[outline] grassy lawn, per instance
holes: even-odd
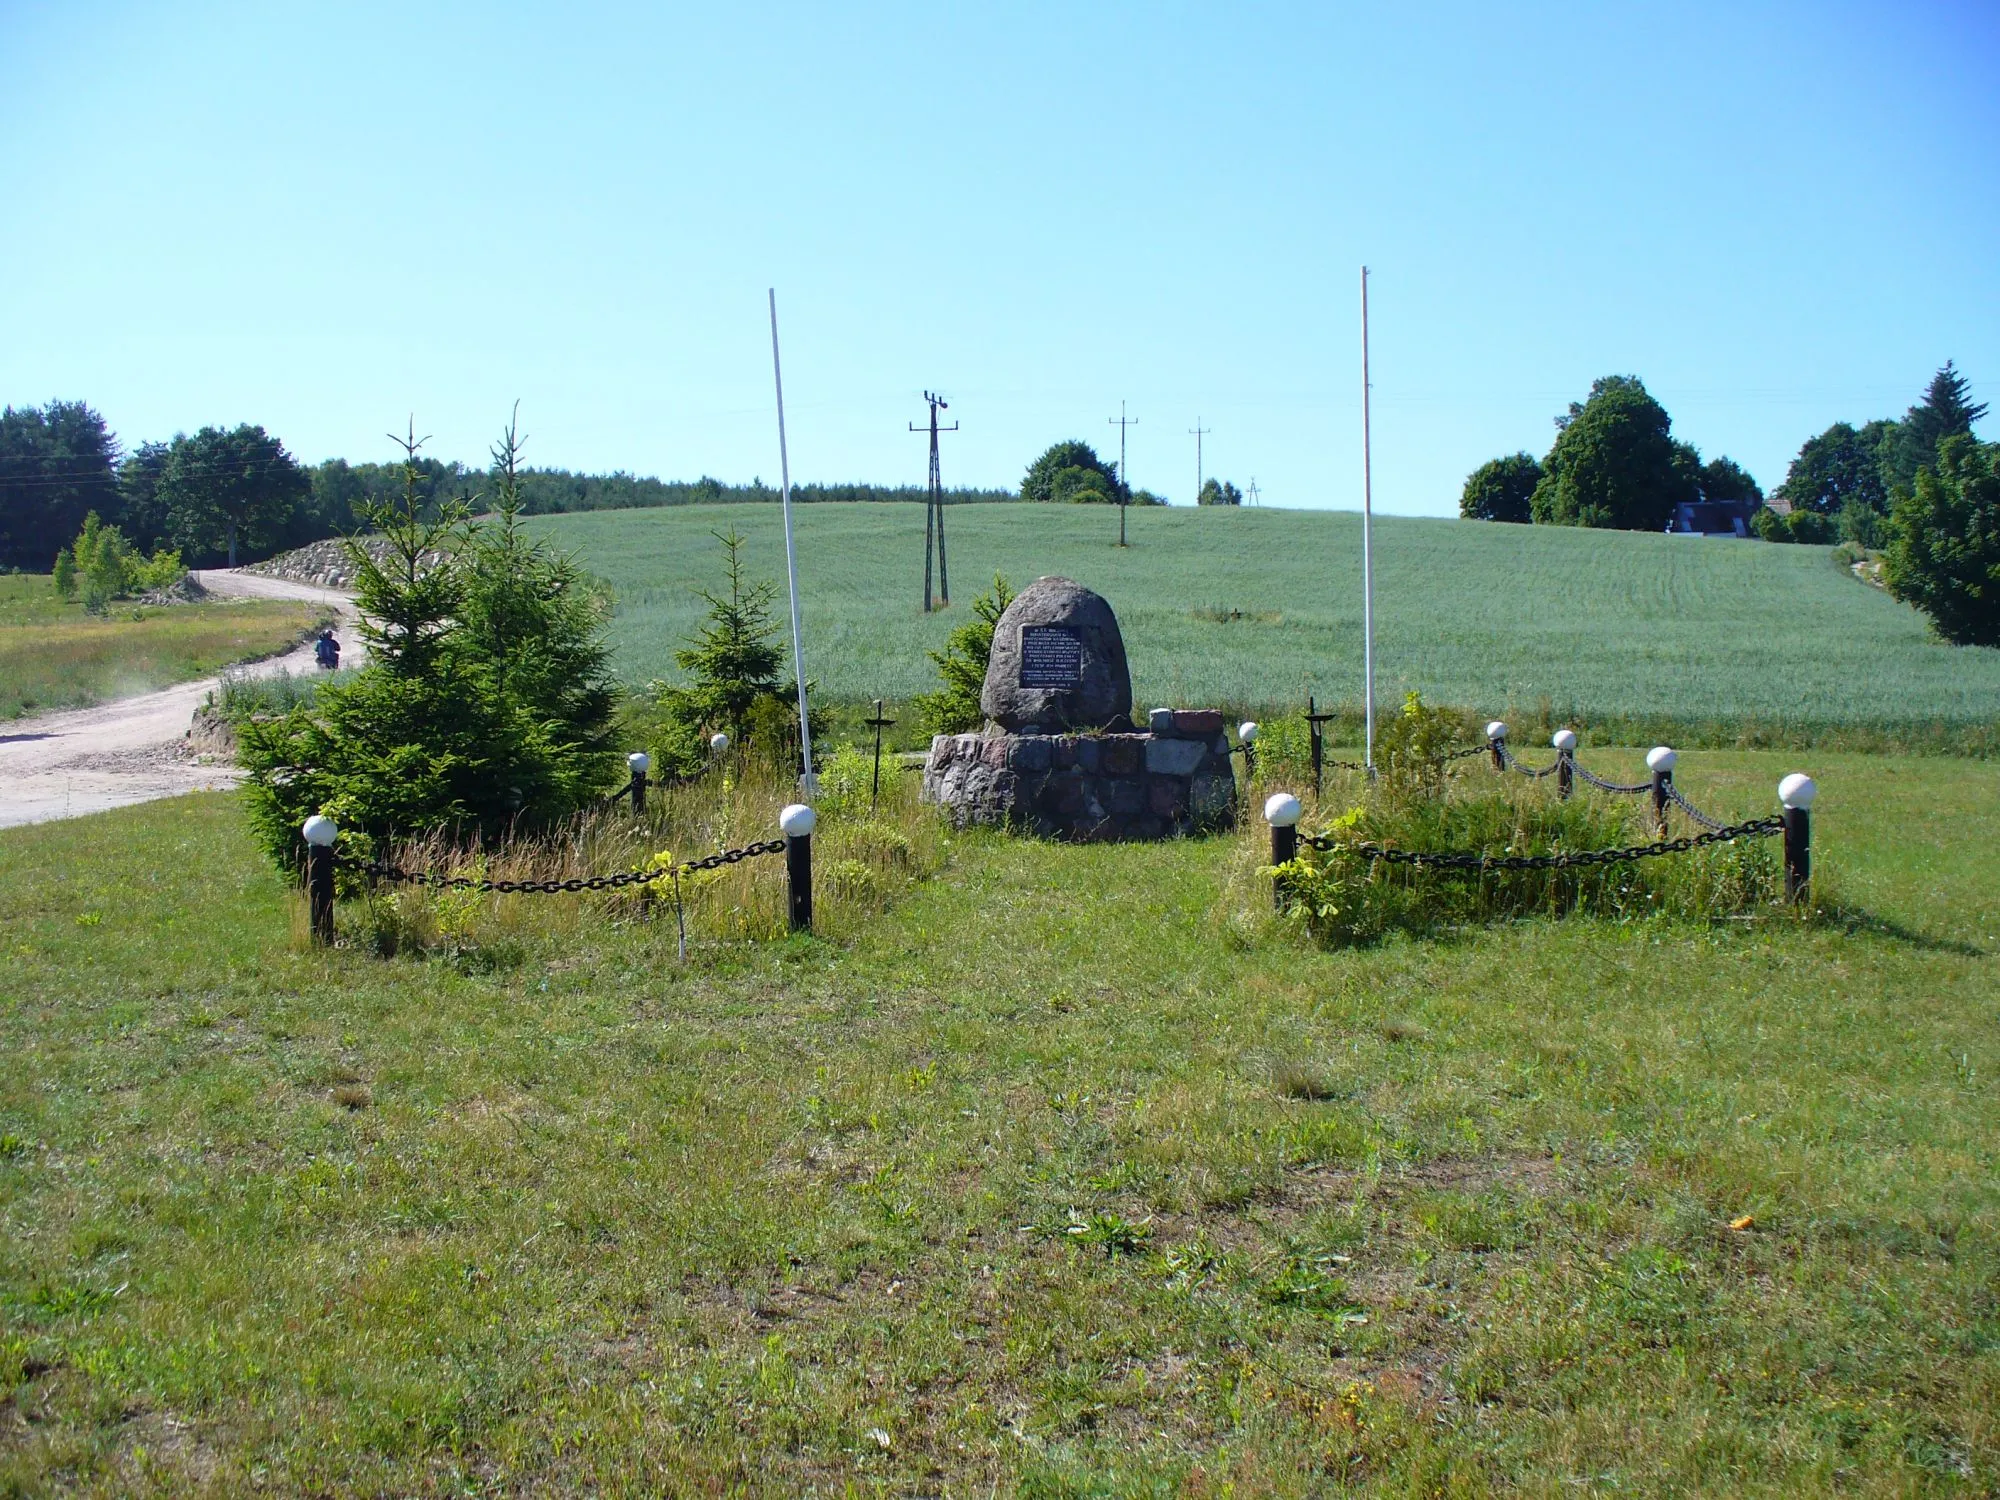
[[[1376,521],[1378,692],[1392,706],[1406,690],[1519,724],[1544,705],[1559,719],[1625,725],[1635,741],[1698,742],[1678,724],[1717,727],[1728,744],[1745,728],[1783,726],[1792,737],[1833,728],[1945,725],[1989,736],[2000,717],[2000,650],[1938,645],[1916,611],[1853,579],[1823,548],[1617,532],[1389,517]],[[1102,507],[993,504],[954,507],[947,518],[954,608],[928,617],[922,613],[923,507],[891,504],[817,504],[796,508],[800,580],[809,638],[807,667],[834,700],[904,699],[935,684],[926,649],[936,649],[998,570],[1018,589],[1042,574],[1065,573],[1102,593],[1118,612],[1141,702],[1224,707],[1258,713],[1358,700],[1361,689],[1360,526],[1355,514],[1269,510],[1132,510],[1130,548],[1114,547],[1118,519]],[[672,656],[706,608],[695,592],[719,580],[717,528],[740,527],[753,577],[785,578],[778,507],[747,504],[571,514],[535,522],[615,585],[619,614],[612,630],[621,672],[634,683],[679,677]]]
[[[217,793],[0,835],[0,1494],[1480,1494],[1984,1494],[2000,1489],[2000,982],[2000,765],[1818,755],[1817,859],[1839,923],[1537,923],[1336,955],[1309,950],[1262,918],[1255,836],[1144,847],[1050,847],[980,835],[951,840],[940,873],[865,921],[827,901],[832,937],[743,944],[703,936],[681,968],[670,923],[590,922],[490,966],[301,949],[296,904],[248,845],[236,801]],[[1682,780],[1705,808],[1761,812],[1796,755],[1691,756]]]
[[[205,676],[231,664],[280,652],[302,638],[324,615],[317,606],[279,601],[227,601],[167,607],[114,604],[106,618],[91,618],[78,603],[59,600],[47,575],[0,575],[0,720],[95,703]]]

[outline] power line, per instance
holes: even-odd
[[[928,404],[929,461],[926,518],[924,609],[927,614],[933,610],[931,585],[933,544],[934,539],[939,585],[939,607],[949,607],[949,594],[944,532],[944,504],[938,438],[941,431],[957,431],[959,426],[956,421],[941,429],[937,413],[949,405],[941,396],[925,391],[924,398]],[[927,429],[909,423],[909,431],[920,432]]]
[[[1197,482],[1195,496],[1195,501],[1198,506],[1203,483],[1202,460],[1202,438],[1214,430],[1200,427],[1200,420],[1198,416],[1196,428],[1188,431],[1197,438]]]
[[[1129,426],[1138,424],[1138,419],[1128,419],[1125,414],[1126,402],[1121,399],[1121,413],[1118,419],[1107,419],[1109,425],[1117,425],[1120,430],[1120,455],[1118,473],[1120,492],[1118,498],[1120,529],[1119,544],[1120,548],[1127,546],[1125,512],[1130,486],[1126,458],[1126,430]]]

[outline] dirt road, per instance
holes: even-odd
[[[212,677],[93,707],[0,723],[0,828],[76,816],[192,791],[233,786],[241,777],[231,764],[206,764],[184,751],[184,739],[194,712],[220,680]],[[224,596],[302,599],[332,605],[341,615],[336,629],[344,665],[356,664],[364,653],[350,596],[330,590],[231,570],[199,570],[194,575],[209,592]],[[310,642],[289,652],[232,669],[245,675],[309,674],[316,669]]]

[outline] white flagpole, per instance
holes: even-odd
[[[1372,474],[1370,432],[1370,396],[1368,330],[1368,267],[1361,267],[1361,301],[1364,490],[1363,524],[1364,624],[1365,762],[1372,774],[1375,730],[1372,546]]]
[[[813,770],[806,678],[802,655],[801,620],[789,485],[789,478],[777,320],[775,306],[775,288],[770,288],[769,301],[781,466],[781,496],[790,605],[790,618],[801,732],[802,762],[801,790],[809,800],[816,793],[816,777]]]

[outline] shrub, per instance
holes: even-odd
[[[117,527],[104,525],[94,511],[87,514],[84,524],[72,547],[63,549],[56,557],[53,582],[57,593],[65,599],[75,598],[80,588],[86,611],[102,614],[112,600],[173,584],[185,572],[178,551],[161,549],[149,559],[134,551]]]
[[[1766,506],[1754,512],[1751,523],[1752,529],[1760,538],[1770,542],[1821,545],[1833,542],[1840,533],[1840,524],[1837,518],[1810,511],[1796,510],[1784,515]]]
[[[1464,733],[1461,717],[1451,710],[1426,706],[1416,691],[1408,692],[1401,712],[1378,725],[1375,749],[1376,772],[1384,789],[1390,796],[1435,795],[1443,789],[1447,756],[1458,747]]]
[[[915,695],[911,702],[921,724],[931,733],[963,733],[979,728],[985,717],[980,699],[989,663],[995,627],[1002,613],[1015,596],[1003,576],[996,574],[991,589],[974,598],[972,608],[974,617],[949,633],[945,651],[928,653],[938,669],[942,684],[938,691]]]
[[[852,745],[842,745],[818,768],[819,787],[815,805],[824,814],[839,815],[864,809],[868,804],[873,784],[874,765],[873,756]]]

